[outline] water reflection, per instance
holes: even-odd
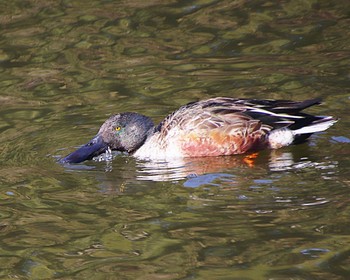
[[[204,185],[212,185],[214,180],[225,181],[227,180],[234,181],[236,177],[231,174],[241,175],[242,173],[254,173],[254,170],[261,172],[261,170],[276,172],[299,170],[309,168],[324,169],[325,171],[322,176],[326,179],[330,174],[335,172],[337,167],[337,162],[333,161],[316,162],[311,160],[306,157],[296,159],[291,152],[272,151],[272,152],[263,153],[260,158],[255,155],[253,159],[249,156],[232,156],[222,157],[192,158],[184,159],[172,162],[137,162],[136,166],[137,170],[136,176],[138,180],[167,181],[185,179],[184,187],[198,187]]]
[[[120,153],[110,152],[101,155],[93,159],[93,161],[79,164],[64,164],[65,170],[73,172],[87,170],[98,168],[103,168],[104,173],[116,172],[121,174],[119,178],[123,178],[127,180],[136,180],[159,181],[161,182],[185,180],[183,184],[186,187],[198,187],[202,185],[213,184],[213,180],[234,180],[234,174],[240,175],[244,169],[251,172],[264,170],[274,172],[280,172],[305,169],[310,168],[324,170],[321,175],[325,180],[336,172],[338,164],[336,161],[326,160],[319,162],[305,156],[298,158],[291,152],[276,150],[272,151],[265,151],[248,155],[241,155],[214,157],[182,158],[172,160],[171,162],[163,161],[141,161]]]
[[[240,156],[224,156],[222,157],[207,157],[191,158],[175,159],[170,162],[163,162],[147,161],[149,162],[138,161],[136,166],[137,170],[137,178],[141,180],[163,181],[180,180],[186,178],[192,178],[208,174],[214,174],[236,168],[246,168],[248,165],[244,162],[244,158]],[[216,174],[211,176],[216,177]]]

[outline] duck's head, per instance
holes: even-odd
[[[154,125],[150,118],[140,114],[129,112],[113,115],[108,119],[107,119],[100,128],[96,136],[83,146],[65,157],[66,158],[61,159],[61,163],[79,163],[88,160],[105,152],[109,147],[111,150],[124,151],[130,153],[134,152],[141,146],[142,146]]]

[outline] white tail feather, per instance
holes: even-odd
[[[337,120],[331,117],[324,117],[326,118],[322,119],[318,122],[316,122],[312,124],[305,127],[300,128],[296,130],[292,130],[294,135],[307,134],[324,131],[334,124]]]

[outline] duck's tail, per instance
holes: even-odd
[[[324,116],[326,117],[321,117],[317,120],[306,126],[295,130],[292,130],[295,136],[305,134],[311,134],[316,132],[320,132],[324,131],[330,127],[335,123],[337,122],[337,119],[334,118],[330,116]]]
[[[337,122],[337,119],[330,116],[316,116],[317,119],[310,123],[304,126],[294,129],[290,126],[289,128],[285,127],[273,130],[269,133],[268,137],[268,141],[270,148],[275,149],[290,145],[299,143],[304,141],[313,133],[325,131],[335,123]]]

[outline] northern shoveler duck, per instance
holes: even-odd
[[[304,109],[320,103],[320,99],[314,99],[298,102],[283,100],[238,99],[223,97],[218,97],[187,104],[181,107],[176,111],[167,116],[157,127],[149,117],[133,112],[120,113],[112,116],[103,123],[96,136],[85,145],[63,158],[60,162],[67,163],[77,163],[88,160],[105,152],[109,149],[126,152],[140,159],[153,160],[171,160],[172,158],[214,156],[241,154],[268,148],[275,149],[302,142],[309,137],[312,133],[324,131],[338,120],[330,116],[315,116],[300,112]]]

